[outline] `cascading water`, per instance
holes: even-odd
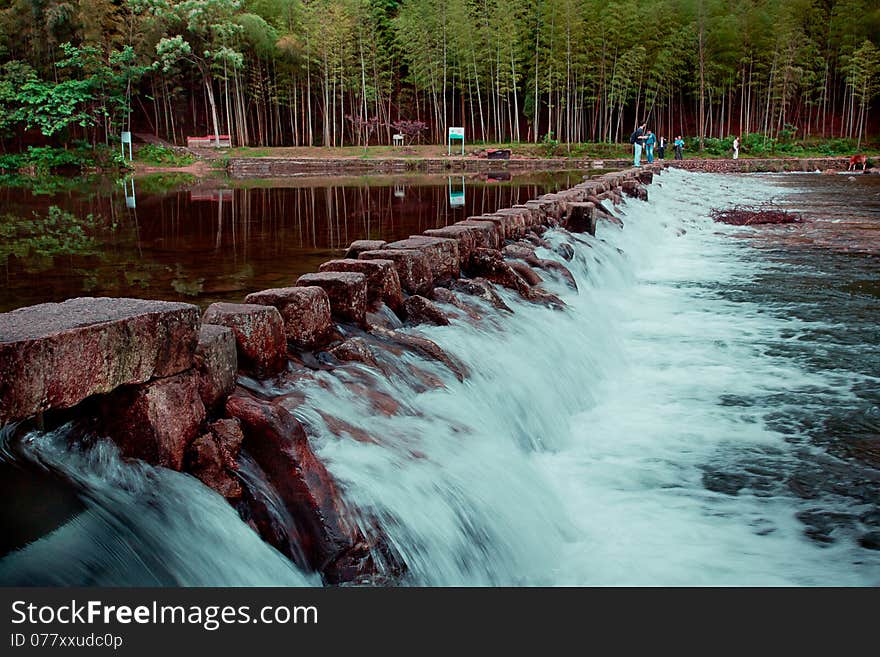
[[[408,567],[403,583],[426,585],[758,584],[851,585],[880,583],[880,553],[859,546],[862,521],[877,509],[880,478],[866,466],[858,496],[826,488],[798,497],[793,486],[805,470],[832,472],[849,467],[818,446],[803,420],[803,409],[818,423],[828,408],[854,403],[855,391],[880,390],[876,376],[839,362],[835,368],[817,367],[809,355],[824,346],[803,336],[836,318],[806,320],[793,310],[816,299],[779,303],[740,294],[740,288],[787,264],[734,237],[743,230],[716,226],[707,217],[709,208],[762,201],[780,192],[770,181],[757,177],[725,177],[668,171],[651,188],[651,202],[630,201],[623,209],[624,230],[603,223],[597,239],[551,230],[545,239],[573,244],[577,294],[545,272],[546,286],[569,304],[562,313],[501,293],[514,315],[485,306],[480,321],[417,329],[467,366],[470,375],[461,383],[445,366],[407,354],[398,357],[429,376],[385,376],[356,363],[297,379],[296,387],[246,380],[246,386],[277,397],[307,426],[313,445],[367,524],[377,522]],[[14,581],[42,567],[41,583],[315,584],[255,536],[220,498],[187,476],[118,461],[104,446],[83,451],[58,448],[58,435],[31,436],[27,453],[63,469],[82,489],[88,510],[47,537],[0,561],[0,581]],[[46,566],[64,544],[81,569]],[[835,525],[816,540],[816,517]],[[549,250],[539,250],[541,257],[561,259]]]

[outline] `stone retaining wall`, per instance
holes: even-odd
[[[632,159],[565,158],[493,160],[473,158],[397,158],[375,159],[339,158],[296,158],[266,157],[262,158],[231,158],[226,169],[232,178],[259,178],[300,176],[306,174],[390,174],[411,172],[432,173],[467,173],[505,171],[522,172],[552,170],[579,170],[598,169],[619,170],[632,166]],[[846,170],[849,165],[849,157],[830,157],[826,158],[768,158],[714,159],[692,158],[678,161],[673,159],[659,160],[653,164],[670,166],[695,171],[727,173]]]
[[[340,174],[344,173],[363,174],[390,174],[411,172],[432,173],[470,173],[508,171],[523,172],[553,170],[619,169],[627,166],[632,160],[604,160],[595,158],[573,159],[564,158],[491,160],[479,158],[458,159],[454,158],[404,158],[370,159],[344,158],[297,158],[261,157],[257,158],[230,158],[227,167],[228,174],[234,178],[267,178],[297,176],[309,173],[316,174]]]
[[[591,177],[566,190],[394,242],[357,241],[340,257],[282,288],[253,292],[241,304],[213,303],[200,318],[196,305],[132,299],[83,298],[25,308],[0,315],[0,424],[20,422],[19,431],[31,428],[36,418],[52,424],[54,414],[89,417],[88,427],[115,440],[124,455],[194,475],[229,500],[261,536],[304,568],[319,571],[328,583],[371,581],[400,574],[404,567],[378,526],[368,534],[354,517],[328,471],[312,452],[306,430],[290,412],[296,393],[281,400],[263,398],[236,384],[238,374],[277,382],[282,389],[295,388],[295,382],[312,375],[308,364],[325,369],[356,363],[373,369],[378,376],[412,376],[430,387],[444,384],[398,355],[407,351],[441,364],[463,381],[468,369],[433,341],[398,330],[405,324],[448,324],[452,316],[477,323],[488,304],[509,312],[494,286],[508,287],[527,301],[560,310],[566,303],[540,285],[550,275],[576,289],[575,279],[561,262],[539,258],[536,247],[552,248],[541,236],[549,227],[564,226],[572,232],[595,233],[598,220],[618,221],[612,208],[629,197],[647,200],[646,186],[663,167],[659,164]],[[236,474],[241,449],[250,453],[279,494],[295,526],[278,527],[262,496],[251,491]],[[362,430],[322,413],[328,427],[349,438],[375,441]],[[397,403],[362,385],[356,391],[384,413],[394,414]],[[559,251],[565,260],[573,257],[573,247],[565,244]]]

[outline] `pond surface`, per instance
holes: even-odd
[[[369,238],[391,241],[525,201],[579,183],[584,172],[555,172],[538,174],[485,174],[469,176],[335,177],[231,182],[223,178],[173,185],[161,190],[154,179],[119,181],[104,179],[52,187],[27,184],[0,187],[0,313],[24,306],[80,296],[121,296],[186,301],[204,306],[216,301],[241,301],[245,294],[262,289],[291,285],[302,273],[317,271],[319,264],[341,255],[352,240]]]

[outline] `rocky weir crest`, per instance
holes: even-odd
[[[410,352],[441,364],[461,381],[469,375],[465,366],[431,340],[398,329],[418,324],[448,325],[452,316],[479,322],[484,302],[510,312],[494,286],[508,287],[529,302],[560,310],[566,303],[542,287],[544,276],[555,276],[576,289],[575,279],[562,263],[538,257],[537,247],[553,248],[541,237],[548,228],[562,227],[573,233],[595,234],[598,221],[620,223],[613,209],[627,197],[647,200],[647,186],[664,165],[654,164],[589,178],[569,189],[394,242],[363,240],[353,242],[345,254],[285,287],[251,293],[240,303],[214,303],[203,312],[191,304],[124,298],[79,298],[27,307],[0,315],[0,424],[19,437],[31,430],[76,421],[92,434],[112,438],[124,456],[191,474],[225,498],[263,539],[308,571],[316,571],[329,584],[376,583],[401,577],[406,568],[375,522],[358,518],[347,504],[339,485],[312,450],[307,430],[287,407],[241,383],[247,379],[296,378],[313,369],[359,363],[389,376],[375,354],[382,349],[393,355]],[[278,494],[291,522],[278,524],[265,498],[239,474],[244,452]],[[365,390],[379,410],[393,415],[396,401]],[[565,261],[574,256],[570,244],[555,248]],[[427,386],[443,384],[424,372],[415,372]],[[345,434],[359,438],[358,427],[344,426]],[[342,421],[326,418],[331,429]]]

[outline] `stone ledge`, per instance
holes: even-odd
[[[59,303],[46,303],[0,314],[0,424],[29,417],[44,410],[68,408],[95,394],[107,393],[122,385],[144,383],[153,378],[172,376],[192,367],[199,329],[199,308],[189,304],[126,298],[82,297]]]

